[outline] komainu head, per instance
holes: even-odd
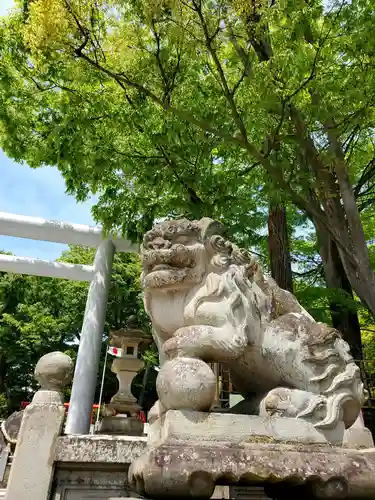
[[[143,286],[145,290],[177,290],[183,288],[190,288],[200,284],[209,273],[215,273],[220,274],[227,271],[232,266],[243,268],[244,274],[249,280],[256,275],[260,275],[260,269],[258,263],[244,250],[240,249],[225,237],[225,229],[223,225],[209,218],[204,218],[198,221],[190,221],[186,219],[174,220],[161,223],[145,234],[141,251],[143,268],[142,277]]]

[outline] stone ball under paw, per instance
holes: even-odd
[[[185,358],[181,357],[165,362],[159,372],[156,383],[156,386],[160,401],[166,409],[189,409],[199,411],[208,411],[214,402],[216,389],[216,378],[212,370],[206,363],[201,360],[193,358]]]

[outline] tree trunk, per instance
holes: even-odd
[[[268,241],[270,265],[272,278],[274,278],[279,287],[293,293],[293,286],[291,262],[288,231],[285,205],[279,203],[275,203],[271,201],[269,205],[268,222]]]
[[[324,271],[327,288],[343,290],[353,299],[353,292],[343,266],[337,246],[328,233],[316,224],[315,225],[319,248],[319,252],[323,262]],[[344,305],[331,299],[330,308],[333,326],[341,332],[344,338],[348,343],[351,349],[351,352],[355,360],[362,361],[362,346],[360,326],[358,318],[357,312],[349,309]]]
[[[349,235],[352,255],[348,255],[342,248],[338,248],[346,274],[351,285],[361,300],[368,308],[372,313],[375,319],[375,275],[372,269],[363,227],[356,201],[354,191],[349,176],[342,147],[336,134],[334,129],[329,129],[327,133],[330,141],[331,150],[336,156],[335,167],[335,171],[339,186],[341,195],[344,215],[347,226],[346,230]]]
[[[305,210],[311,219],[318,223],[329,235],[336,244],[348,280],[351,286],[362,302],[369,310],[375,319],[375,275],[372,269],[359,212],[357,207],[353,188],[350,181],[341,146],[334,134],[334,125],[329,129],[329,124],[325,124],[332,154],[331,160],[334,164],[334,171],[324,154],[319,153],[307,128],[302,114],[297,108],[290,106],[290,116],[295,128],[295,135],[301,147],[305,160],[310,166],[315,177],[313,194],[306,201]]]
[[[300,150],[304,160],[300,165],[305,171],[307,180],[312,178],[311,173],[315,178],[301,198],[292,188],[290,192],[292,201],[313,220],[320,218],[319,222],[335,243],[347,278],[353,290],[375,318],[375,274],[372,270],[362,224],[357,206],[353,189],[350,181],[344,153],[337,128],[331,119],[322,124],[328,139],[331,158],[327,158],[324,152],[319,151],[314,141],[306,119],[301,110],[290,100],[286,108],[282,106],[281,124],[286,115],[294,126],[296,139],[300,146]],[[270,61],[272,57],[272,48],[267,24],[263,21],[261,12],[256,9],[256,17],[253,13],[244,18],[247,28],[248,39],[252,44],[259,61]],[[280,168],[277,164],[273,172],[269,165],[267,171],[277,182],[284,181],[282,174],[280,180]],[[312,87],[307,86],[314,105],[320,106],[320,97]],[[312,30],[305,25],[304,35],[307,43],[315,43]],[[271,139],[271,149],[275,147],[278,129],[276,134]],[[254,30],[254,24],[258,25],[259,30]],[[253,147],[247,150],[253,155]],[[285,189],[287,193],[289,188],[287,183]]]

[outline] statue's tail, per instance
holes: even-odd
[[[366,393],[360,375],[360,369],[353,361],[346,365],[345,371],[340,373],[334,377],[329,387],[323,393],[326,398],[326,403],[327,413],[324,420],[315,424],[315,427],[323,429],[332,428],[336,426],[341,419],[347,428],[353,424],[358,416],[360,410],[366,399]]]

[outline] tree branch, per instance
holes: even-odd
[[[170,105],[170,97],[169,82],[162,63],[161,58],[160,37],[157,31],[156,32],[156,27],[154,19],[151,21],[152,27],[152,32],[154,36],[156,43],[156,49],[155,56],[160,73],[163,81],[164,89],[164,100]]]
[[[112,71],[104,67],[89,57],[79,49],[75,49],[74,52],[76,56],[83,59],[89,64],[105,74],[115,80],[123,90],[126,90],[126,86],[136,89],[142,94],[148,97],[153,102],[160,107],[178,117],[184,121],[195,125],[204,130],[233,144],[242,145],[243,143],[240,138],[231,135],[219,129],[214,128],[211,123],[205,120],[195,118],[191,113],[174,107],[174,106],[165,104],[162,99],[161,99],[143,85],[133,81],[123,73],[119,74]],[[256,151],[255,145],[251,147]],[[258,152],[256,156],[260,156]]]
[[[323,276],[323,265],[324,264],[320,263],[316,267],[307,271],[303,272],[292,271],[293,275],[295,275],[299,277],[306,277],[318,275]]]
[[[84,39],[83,41],[77,50],[80,52],[85,48],[88,43],[90,39],[90,36],[89,31],[84,28],[81,24],[77,16],[73,10],[72,8],[69,0],[64,0],[65,5],[68,11],[73,18],[80,32]]]
[[[166,162],[171,168],[174,175],[187,192],[193,204],[204,206],[205,204],[193,188],[186,183],[177,172],[176,165],[174,161],[170,157],[163,147],[161,145],[160,150],[164,157]]]
[[[372,179],[375,175],[375,155],[368,163],[364,169],[359,180],[354,188],[354,192],[357,197],[358,197],[364,194],[363,192],[361,195],[361,191],[364,185]]]
[[[235,104],[233,90],[231,91],[228,84],[223,68],[220,62],[216,51],[212,44],[213,41],[220,29],[219,27],[212,36],[209,34],[208,27],[201,8],[201,2],[196,0],[192,0],[192,2],[194,9],[198,16],[203,30],[206,46],[214,62],[219,75],[224,94],[231,109],[234,120],[241,134],[244,141],[247,141],[247,134],[245,126]]]
[[[293,202],[299,209],[305,211],[309,216],[319,220],[338,245],[348,254],[354,265],[358,265],[351,254],[350,248],[343,244],[336,231],[328,222],[325,214],[317,203],[313,205],[305,200],[299,193],[295,192],[285,180],[281,171],[277,166],[272,165],[267,157],[258,150],[255,145],[248,141],[245,127],[237,110],[236,105],[232,96],[223,70],[215,50],[212,45],[212,36],[209,35],[207,26],[200,8],[196,0],[192,0],[194,5],[194,9],[199,15],[205,35],[206,45],[212,56],[223,84],[225,91],[225,96],[229,103],[236,123],[241,133],[240,137],[231,135],[224,131],[216,128],[208,121],[196,118],[192,113],[175,107],[166,103],[155,94],[142,84],[133,81],[123,73],[116,73],[103,66],[98,62],[90,58],[83,50],[88,41],[85,40],[81,46],[73,50],[74,54],[111,78],[126,92],[126,87],[133,88],[147,97],[158,106],[168,112],[173,114],[185,122],[192,124],[209,133],[224,140],[230,144],[239,146],[245,150],[271,174],[282,190],[290,194]]]

